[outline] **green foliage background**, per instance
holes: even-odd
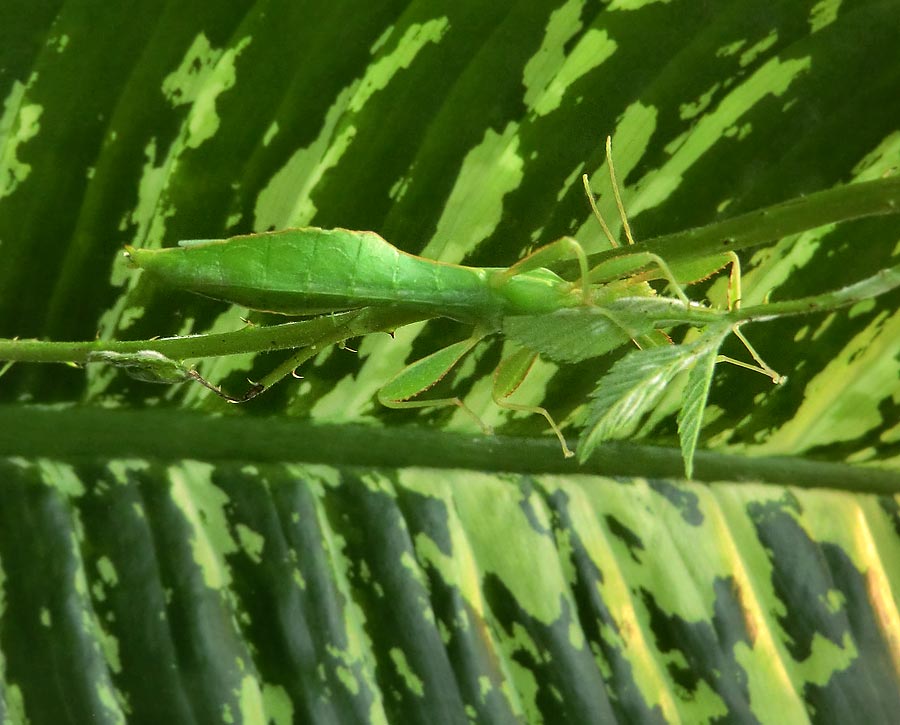
[[[538,419],[502,416],[489,402],[489,376],[503,352],[500,341],[482,347],[449,385],[504,435],[488,441],[453,413],[385,411],[372,401],[376,388],[405,363],[467,334],[459,325],[434,323],[362,340],[357,352],[324,351],[302,374],[247,406],[228,406],[198,386],[152,387],[107,369],[16,365],[0,381],[0,708],[4,722],[565,722],[891,722],[900,705],[899,518],[900,295],[894,294],[837,314],[751,326],[747,332],[768,362],[791,379],[781,388],[737,368],[718,371],[704,430],[699,484],[681,482],[673,415],[679,390],[629,445],[611,446],[589,470],[565,463]],[[626,207],[642,240],[820,190],[893,173],[900,162],[900,8],[890,2],[689,2],[422,3],[276,2],[106,4],[15,0],[0,7],[0,336],[56,339],[133,338],[239,328],[242,311],[147,284],[123,265],[120,249],[309,224],[373,230],[403,249],[450,262],[508,266],[529,248],[571,232],[593,252],[602,242],[579,188],[580,173],[591,174],[606,217],[615,218],[603,170],[602,138],[612,133]],[[898,253],[900,219],[894,215],[815,230],[746,256],[745,303],[792,298],[840,287],[886,267]],[[520,393],[577,429],[585,400],[603,365],[542,366]],[[203,374],[235,391],[279,362],[271,356],[236,356],[198,364]],[[721,301],[725,283],[713,279],[707,292]]]

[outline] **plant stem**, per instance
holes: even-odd
[[[623,298],[613,302],[610,306],[635,304],[630,314],[643,314],[656,329],[665,329],[684,324],[700,327],[711,325],[726,327],[745,323],[834,310],[876,297],[900,287],[900,264],[880,271],[874,275],[841,289],[793,300],[766,303],[727,311],[696,305],[686,308],[679,300],[664,297],[650,298]],[[608,315],[610,312],[598,307],[588,313]],[[612,309],[613,314],[620,314],[620,310]]]
[[[670,263],[706,257],[720,253],[748,248],[822,226],[865,217],[900,213],[900,176],[892,178],[856,183],[810,194],[709,225],[661,236],[632,245],[607,250],[590,256],[589,261],[592,267],[608,259],[643,252],[656,253]],[[555,270],[568,279],[574,279],[578,272],[577,264],[572,259],[552,266]]]
[[[380,331],[390,331],[399,327],[429,317],[421,313],[414,314],[387,308],[364,308],[301,321],[268,326],[251,326],[232,332],[130,341],[96,340],[85,342],[59,342],[35,340],[0,339],[0,360],[26,362],[63,363],[86,363],[91,353],[103,351],[126,353],[153,350],[175,360],[180,360],[295,348],[319,344],[328,345],[338,341]]]
[[[679,449],[620,442],[601,444],[584,465],[562,457],[556,439],[475,435],[415,426],[332,425],[284,416],[224,416],[177,409],[108,409],[97,407],[50,408],[17,404],[0,406],[0,455],[93,463],[98,458],[146,458],[157,463],[197,458],[199,450],[207,462],[244,461],[282,463],[286,461],[346,466],[427,466],[439,477],[441,469],[454,469],[571,475],[635,476],[645,479],[681,478],[684,466]],[[699,450],[695,455],[694,481],[718,482],[735,480],[896,496],[900,491],[900,472],[881,468],[793,457],[754,457],[751,452],[738,456]]]
[[[828,311],[851,305],[864,300],[873,298],[890,291],[900,286],[900,265],[881,270],[870,277],[838,290],[798,299],[761,304],[733,311],[728,316],[738,321],[756,321],[796,315],[814,313],[820,311]]]

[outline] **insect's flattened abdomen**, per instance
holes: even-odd
[[[395,304],[437,311],[441,314],[464,319],[480,316],[495,303],[483,270],[444,264],[400,252],[374,232],[306,228],[244,236],[163,250],[133,250],[132,257],[134,263],[165,284],[255,309],[298,315],[355,308],[371,304]]]

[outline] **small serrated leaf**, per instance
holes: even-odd
[[[629,342],[630,336],[607,316],[598,312],[598,308],[585,307],[561,310],[547,315],[509,317],[504,320],[503,331],[506,336],[556,362],[573,363],[605,354]]]
[[[693,461],[707,399],[713,376],[718,352],[725,335],[711,335],[705,339],[700,353],[696,356],[695,361],[689,372],[682,400],[682,405],[678,412],[677,421],[681,448],[687,479],[693,478]]]
[[[695,321],[697,310],[687,310],[680,301],[663,297],[629,296],[612,300],[602,305],[564,309],[546,315],[509,317],[504,320],[503,331],[506,336],[556,362],[573,363],[604,355],[632,340],[647,339],[666,342],[665,336],[660,336],[657,328]],[[703,323],[716,319],[717,311],[698,308],[704,316]]]
[[[583,462],[600,443],[606,440],[623,438],[633,434],[643,415],[652,409],[674,377],[694,363],[698,355],[698,343],[688,345],[677,345],[634,351],[612,366],[608,374],[601,379],[592,397],[587,426],[582,434],[578,448],[579,458]]]

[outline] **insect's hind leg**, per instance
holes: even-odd
[[[756,372],[760,373],[770,378],[774,384],[779,385],[786,381],[787,377],[778,373],[766,363],[739,329],[740,325],[734,325],[731,330],[744,346],[756,363],[755,365],[748,363],[723,355],[717,356],[716,362],[725,362]]]

